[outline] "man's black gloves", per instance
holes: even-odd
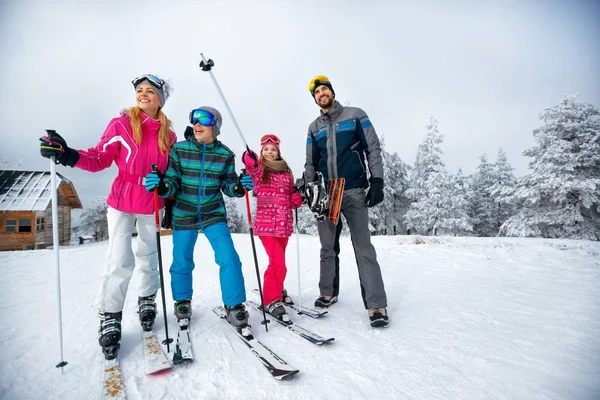
[[[383,178],[370,178],[370,187],[366,196],[365,201],[369,208],[375,206],[380,203],[384,200],[383,185]]]

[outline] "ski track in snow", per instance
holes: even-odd
[[[235,334],[212,312],[212,307],[221,303],[217,268],[209,243],[201,234],[197,243],[191,335],[195,361],[158,376],[145,376],[142,349],[142,335],[136,312],[135,276],[125,305],[120,356],[128,399],[424,399],[564,399],[585,400],[600,399],[600,243],[582,241],[503,238],[424,238],[425,244],[415,244],[415,236],[373,237],[386,284],[391,326],[380,330],[371,328],[360,295],[357,272],[350,237],[342,237],[340,300],[319,321],[291,314],[293,320],[316,333],[337,338],[331,345],[316,346],[272,322],[267,333],[261,324],[262,314],[250,310],[254,335],[300,372],[293,381],[275,381]],[[103,359],[97,341],[98,318],[92,306],[104,267],[106,242],[61,248],[61,275],[64,358],[68,363],[63,374],[54,366],[59,362],[55,268],[52,250],[0,253],[0,297],[2,350],[0,354],[0,399],[93,399],[98,397]],[[302,304],[310,307],[318,295],[319,243],[317,236],[300,237]],[[257,284],[250,241],[247,234],[233,236],[243,267],[249,300],[258,298],[250,292]],[[171,236],[162,237],[163,264],[167,286],[166,299],[170,338],[177,333],[168,275],[172,249]],[[287,289],[297,302],[296,240],[289,241]],[[161,342],[165,337],[161,300],[155,330]],[[262,276],[268,258],[257,241],[257,253]]]

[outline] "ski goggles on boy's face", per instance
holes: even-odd
[[[191,111],[189,116],[189,120],[192,125],[196,125],[198,123],[203,126],[211,126],[216,125],[216,120],[214,116],[209,112],[205,110],[201,109],[196,109]]]
[[[156,76],[151,74],[146,74],[136,78],[132,81],[134,87],[137,87],[142,81],[147,80],[150,84],[158,89],[162,89],[166,82]]]
[[[261,140],[261,146],[264,146],[271,143],[272,144],[279,146],[280,142],[280,141],[276,136],[272,135],[268,135]]]
[[[317,85],[326,83],[330,84],[329,78],[323,75],[318,75],[311,80],[308,87],[310,92],[313,93]]]

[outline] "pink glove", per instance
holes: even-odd
[[[250,151],[245,151],[242,155],[242,162],[246,165],[255,166],[258,162],[258,157],[256,153],[252,150],[248,150]]]
[[[299,207],[302,205],[303,201],[303,199],[300,193],[296,192],[294,192],[291,197],[291,202],[294,209]]]

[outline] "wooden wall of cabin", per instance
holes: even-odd
[[[61,206],[59,200],[59,206],[57,211],[59,226],[58,234],[59,238],[59,242],[61,246],[66,246],[70,245],[71,235],[71,208],[66,206]],[[45,242],[47,247],[53,246],[53,234],[52,209],[50,205],[45,212]]]
[[[5,211],[0,213],[0,251],[15,250],[22,250],[25,248],[29,248],[33,249],[35,245],[35,227],[36,213],[32,211]],[[30,221],[28,226],[26,221]]]

